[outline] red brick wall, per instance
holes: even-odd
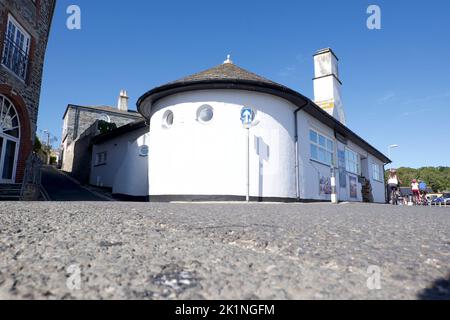
[[[20,95],[12,93],[12,88],[8,85],[4,84],[0,84],[0,93],[8,98],[14,105],[18,114],[20,122],[20,146],[17,166],[16,175],[16,183],[21,183],[23,180],[26,163],[27,159],[31,153],[33,146],[31,138],[31,134],[30,121],[26,105],[23,99]]]

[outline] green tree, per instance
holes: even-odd
[[[38,151],[42,150],[42,144],[38,137],[36,135],[35,140],[34,147],[33,151],[36,152],[40,152]]]
[[[111,123],[101,120],[98,123],[98,129],[102,135],[103,134],[116,130],[114,129],[117,129],[117,125],[115,123]]]
[[[411,183],[413,179],[422,180],[426,182],[429,187],[433,189],[434,192],[442,192],[450,190],[450,167],[425,167],[417,169],[403,167],[396,170],[402,183],[401,186],[404,187],[410,187]],[[389,175],[389,169],[386,172],[386,179]]]

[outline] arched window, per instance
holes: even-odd
[[[14,182],[15,178],[17,163],[18,153],[20,145],[20,121],[19,116],[12,102],[4,96],[0,95],[0,183],[10,183]]]
[[[0,96],[0,104],[1,108],[0,121],[0,134],[7,135],[19,139],[20,137],[20,127],[19,118],[15,108],[11,102],[4,96]]]

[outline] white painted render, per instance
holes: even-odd
[[[374,164],[378,164],[381,168],[382,169],[383,179],[375,179],[373,176],[373,172],[371,167],[370,170],[370,178],[372,189],[372,194],[374,198],[374,202],[379,203],[385,203],[386,195],[386,190],[384,178],[384,166],[383,162],[377,159],[373,156],[370,154],[368,155],[369,159],[369,165]]]
[[[338,60],[332,52],[331,50],[322,50],[321,52],[314,56],[314,67],[315,71],[314,88],[314,98],[315,102],[332,116],[344,124],[346,123],[344,109],[342,101],[342,85],[339,79]]]
[[[192,77],[150,91],[138,100],[139,110],[149,122],[149,127],[131,132],[94,146],[90,184],[112,188],[115,194],[165,199],[190,199],[247,197],[247,152],[249,156],[250,197],[263,199],[331,201],[331,178],[334,171],[337,183],[337,197],[339,201],[363,201],[363,185],[368,179],[371,183],[373,200],[380,203],[385,203],[385,188],[384,177],[375,177],[372,165],[377,164],[377,175],[384,174],[384,163],[341,135],[336,136],[335,130],[346,131],[334,121],[323,120],[328,126],[313,116],[298,107],[304,101],[303,107],[314,108],[308,99],[250,73],[234,65],[229,55],[224,64]],[[345,120],[337,56],[329,48],[318,51],[314,56],[314,92],[316,104],[345,126]],[[256,114],[254,126],[247,130],[240,121],[242,108],[252,108]],[[119,99],[119,109],[125,109],[128,99],[126,92],[122,90]],[[97,154],[108,153],[106,163],[96,163]],[[148,146],[149,154],[146,158],[139,155],[139,149],[144,145]],[[365,146],[356,135],[348,134],[352,139]],[[260,90],[272,93],[263,93],[248,84],[254,83]],[[347,168],[345,162],[349,159],[354,159]],[[310,139],[310,129],[316,133]],[[229,80],[231,85],[223,86]],[[323,119],[325,115],[316,117]]]
[[[303,199],[324,200],[331,201],[331,195],[319,194],[319,182],[321,177],[331,177],[331,166],[320,163],[311,159],[309,133],[311,128],[334,141],[334,131],[302,110],[298,114],[299,146],[299,170],[300,192],[300,197]]]
[[[194,195],[245,196],[246,192],[246,149],[246,132],[240,120],[240,112],[243,107],[251,107],[258,111],[256,119],[260,124],[250,130],[250,192],[252,197],[296,198],[294,120],[295,106],[286,100],[267,94],[238,90],[204,90],[176,94],[158,101],[152,108],[152,115],[150,123],[150,147],[149,168],[150,196],[167,195]],[[214,109],[214,118],[210,123],[204,124],[196,121],[197,110],[206,103]],[[174,113],[174,125],[169,128],[164,127],[163,118],[168,109]]]
[[[133,196],[148,196],[148,157],[140,156],[140,150],[141,146],[148,145],[149,138],[148,127],[133,131],[99,144],[93,145],[90,184],[101,187],[112,188],[113,194]],[[96,165],[97,154],[107,152],[107,157],[106,164]]]
[[[346,146],[336,140],[333,130],[304,111],[298,112],[297,119],[299,134],[299,195],[297,195],[295,160],[295,111],[297,107],[288,101],[272,95],[241,90],[203,90],[181,93],[166,97],[153,105],[150,127],[133,131],[93,146],[90,184],[112,188],[114,194],[134,196],[173,196],[180,195],[203,196],[246,196],[245,159],[245,145],[246,133],[240,121],[240,112],[243,107],[250,107],[257,111],[256,120],[259,124],[250,130],[250,192],[252,197],[271,198],[281,198],[331,201],[331,195],[320,193],[320,178],[331,178],[331,166],[311,160],[309,134],[310,128],[334,141],[338,200],[343,201],[362,201],[361,186],[356,175],[345,172],[346,188],[340,188],[337,151],[348,148],[367,160],[367,167],[363,175],[371,181],[374,202],[385,203],[384,182],[373,178],[372,163],[378,163],[383,169],[383,163],[349,140]],[[215,112],[211,122],[205,124],[197,121],[197,112],[203,105],[210,105]],[[357,178],[357,198],[350,198],[350,176]],[[96,155],[107,151],[107,164],[96,166]],[[174,122],[171,127],[164,126],[164,116],[168,111],[173,112]],[[142,145],[149,145],[150,155],[146,158],[138,154]]]
[[[314,66],[315,78],[317,78],[333,74],[339,79],[338,61],[333,53],[329,50],[322,50],[323,53],[314,56]]]
[[[294,111],[298,108],[284,99],[267,94],[238,90],[205,90],[175,94],[159,101],[153,106],[150,127],[149,188],[151,196],[172,195],[245,196],[246,191],[245,168],[245,132],[240,121],[240,111],[245,106],[250,106],[257,111],[256,121],[260,123],[250,131],[250,192],[252,197],[275,198],[297,198],[295,172],[295,122]],[[319,179],[331,177],[331,166],[311,160],[309,134],[309,129],[314,129],[335,142],[335,159],[337,163],[337,150],[348,148],[368,159],[368,170],[364,176],[371,181],[375,202],[385,203],[384,182],[373,179],[371,163],[378,163],[383,169],[383,163],[350,141],[346,146],[340,143],[335,139],[333,130],[304,111],[300,111],[297,118],[299,134],[299,184],[300,198],[307,200],[331,200],[330,194],[320,194]],[[336,171],[338,186],[338,200],[343,201],[362,201],[361,185],[358,180],[358,175],[345,173],[346,189],[339,188],[339,178],[337,164]],[[214,108],[214,118],[210,123],[204,124],[196,121],[197,109],[206,104]],[[351,175],[357,179],[357,197],[351,199],[349,189]],[[164,115],[169,111],[174,113],[174,125],[169,128],[164,126]]]
[[[301,199],[331,201],[331,195],[327,194],[320,194],[320,177],[331,178],[331,171],[332,167],[314,160],[311,160],[309,134],[310,128],[334,141],[335,147],[335,171],[337,183],[337,191],[339,201],[347,201],[362,202],[362,186],[358,179],[358,175],[347,172],[345,174],[346,184],[346,188],[340,188],[339,174],[337,161],[338,157],[337,153],[338,149],[343,149],[348,148],[364,157],[368,158],[369,167],[368,172],[364,172],[365,178],[370,179],[374,201],[378,203],[385,203],[385,192],[384,181],[374,180],[371,164],[375,163],[380,165],[382,170],[384,170],[384,163],[350,141],[345,145],[337,141],[334,136],[334,130],[303,111],[298,112],[299,144],[299,171],[300,193]],[[354,177],[358,180],[357,189],[357,198],[350,198],[350,177]]]

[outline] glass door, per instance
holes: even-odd
[[[17,143],[4,137],[0,137],[0,183],[13,183],[14,181],[16,165],[17,153]]]
[[[0,94],[0,183],[14,183],[15,179],[18,155],[20,136],[20,127],[18,115],[10,100]]]
[[[16,142],[13,141],[8,139],[3,139],[4,141],[2,149],[4,151],[2,155],[3,161],[1,173],[2,180],[5,182],[9,182],[12,183],[13,181],[15,171],[16,147]]]

